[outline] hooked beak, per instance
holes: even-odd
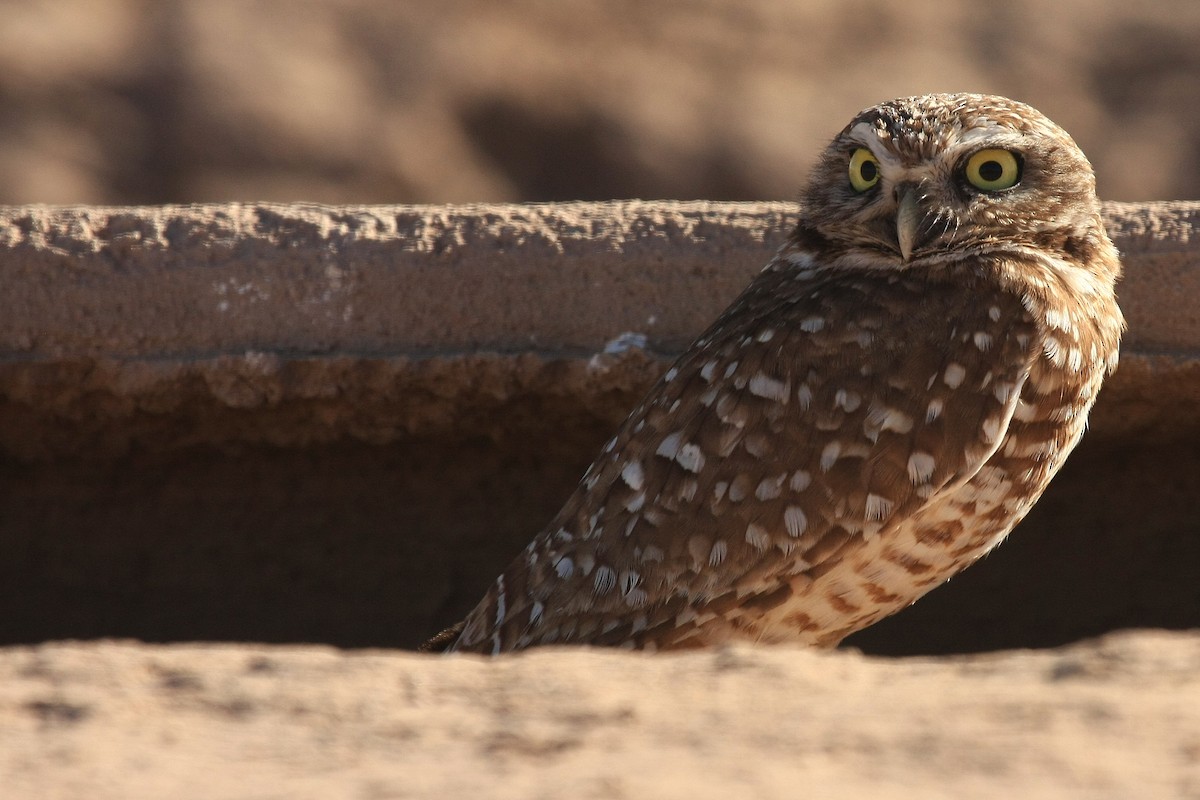
[[[918,206],[919,190],[917,186],[912,184],[902,184],[896,187],[895,196],[897,201],[896,220],[897,240],[903,260],[906,264],[910,260],[915,240],[922,215]]]

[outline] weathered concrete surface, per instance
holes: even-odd
[[[495,660],[253,646],[149,646],[121,643],[51,645],[0,651],[0,770],[8,800],[285,797],[290,798],[738,798],[998,798],[1114,800],[1200,798],[1200,637],[1143,631],[1049,652],[1016,652],[944,659],[884,660],[790,649],[748,648],[652,657],[587,650],[546,650]]]
[[[139,208],[15,207],[0,209],[0,243],[5,281],[0,334],[0,354],[30,358],[195,359],[249,351],[405,355],[485,350],[598,351],[616,332],[641,331],[661,350],[678,350],[716,315],[784,240],[796,208],[786,203],[626,202],[538,205],[345,207],[257,205],[172,206]],[[1200,351],[1200,313],[1189,299],[1200,296],[1200,269],[1195,239],[1200,203],[1117,204],[1107,206],[1107,225],[1127,260],[1120,298],[1131,323],[1126,352]]]

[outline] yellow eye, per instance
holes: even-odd
[[[974,154],[968,159],[965,170],[966,177],[972,186],[984,191],[993,192],[1006,190],[1016,185],[1021,178],[1021,165],[1016,155],[1009,151],[1001,149],[984,149]]]
[[[856,192],[864,192],[876,185],[880,178],[879,162],[870,151],[864,148],[857,148],[852,155],[849,166],[849,181]]]

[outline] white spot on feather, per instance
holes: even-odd
[[[1058,339],[1052,336],[1047,336],[1043,345],[1045,355],[1055,366],[1060,367],[1064,365],[1064,356],[1062,344]]]
[[[685,469],[693,473],[699,473],[703,468],[705,461],[703,454],[697,444],[689,443],[680,448],[675,457],[676,462]]]
[[[835,397],[834,405],[841,408],[848,413],[851,413],[861,406],[861,397],[857,392],[841,389],[836,392]]]
[[[790,388],[787,383],[771,377],[759,371],[749,380],[749,389],[751,393],[763,398],[783,403],[787,403]]]
[[[786,477],[786,473],[774,478],[766,478],[761,481],[756,488],[755,495],[757,499],[764,501],[778,498],[782,493],[781,489],[783,481]]]
[[[824,328],[825,324],[825,318],[817,316],[810,316],[801,321],[800,326],[801,330],[810,333],[818,332]]]
[[[560,579],[566,580],[572,577],[574,572],[574,563],[570,557],[566,556],[561,556],[555,561],[554,566],[556,573]]]
[[[1013,418],[1021,422],[1031,422],[1037,420],[1037,407],[1034,405],[1018,398],[1013,414]]]
[[[601,566],[596,570],[594,580],[594,590],[597,595],[607,594],[613,587],[616,581],[616,573],[611,567],[605,566]]]
[[[790,265],[800,269],[805,269],[812,265],[813,261],[813,256],[809,253],[805,251],[793,251],[782,257]]]
[[[749,479],[747,475],[743,474],[738,476],[730,486],[728,493],[729,500],[736,503],[744,500],[747,495]]]
[[[770,439],[761,433],[752,433],[743,440],[743,445],[748,453],[756,458],[766,458],[770,452]]]
[[[1074,332],[1074,327],[1069,312],[1052,308],[1048,308],[1044,313],[1044,320],[1048,326],[1058,329],[1070,335]]]
[[[644,563],[658,563],[663,561],[665,557],[665,552],[660,548],[654,545],[647,545],[641,552],[640,560]]]
[[[823,450],[820,459],[820,467],[823,472],[827,472],[831,469],[838,459],[841,453],[841,443],[834,441],[827,444]]]
[[[787,532],[793,538],[798,537],[804,533],[807,528],[807,518],[802,508],[798,506],[788,506],[784,513],[784,521]]]
[[[754,523],[750,523],[747,527],[745,535],[745,540],[752,546],[759,550],[766,550],[770,545],[770,535],[766,529]]]
[[[710,552],[708,562],[710,566],[717,567],[723,562],[727,554],[727,543],[723,540],[717,540],[713,545]]]
[[[936,466],[935,458],[929,453],[918,451],[911,454],[907,462],[907,469],[910,479],[915,485],[924,484],[930,480]]]
[[[951,389],[957,389],[962,383],[966,375],[965,367],[957,363],[950,363],[945,370],[943,378],[944,383]]]
[[[644,471],[640,461],[630,461],[625,465],[620,474],[625,483],[632,489],[639,492],[644,487]]]
[[[887,407],[873,407],[868,414],[864,422],[864,428],[876,427],[881,431],[891,431],[902,434],[910,432],[913,426],[913,418],[899,409]]]
[[[633,608],[639,608],[645,605],[648,600],[648,595],[642,588],[635,588],[625,594],[624,598],[627,605]]]
[[[893,501],[879,495],[869,493],[866,498],[865,515],[867,520],[883,520],[890,514],[894,506]]]
[[[802,410],[809,410],[813,399],[813,392],[807,383],[801,383],[797,390],[797,399]]]
[[[658,446],[655,452],[656,455],[669,459],[674,459],[680,448],[682,440],[682,434],[679,432],[673,432],[665,437]]]

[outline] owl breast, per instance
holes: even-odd
[[[794,581],[786,601],[751,623],[747,632],[759,640],[829,646],[920,598],[998,545],[1031,509],[1085,432],[1087,417],[1104,378],[1116,365],[1121,315],[1109,294],[1109,314],[1085,313],[1065,286],[1060,286],[1045,300],[1034,304],[1023,298],[1025,313],[1018,324],[980,331],[950,331],[960,355],[948,375],[955,391],[986,390],[991,386],[998,397],[1011,390],[997,381],[988,351],[1004,339],[1031,356],[1026,377],[1014,388],[1014,401],[1004,416],[983,418],[977,444],[996,445],[973,473],[879,536],[867,532],[860,544],[837,561]],[[942,403],[932,396],[925,423],[933,422]],[[990,306],[989,318],[998,323],[1002,315],[999,305]],[[971,343],[979,353],[973,363]],[[993,430],[1003,432],[991,442]]]

